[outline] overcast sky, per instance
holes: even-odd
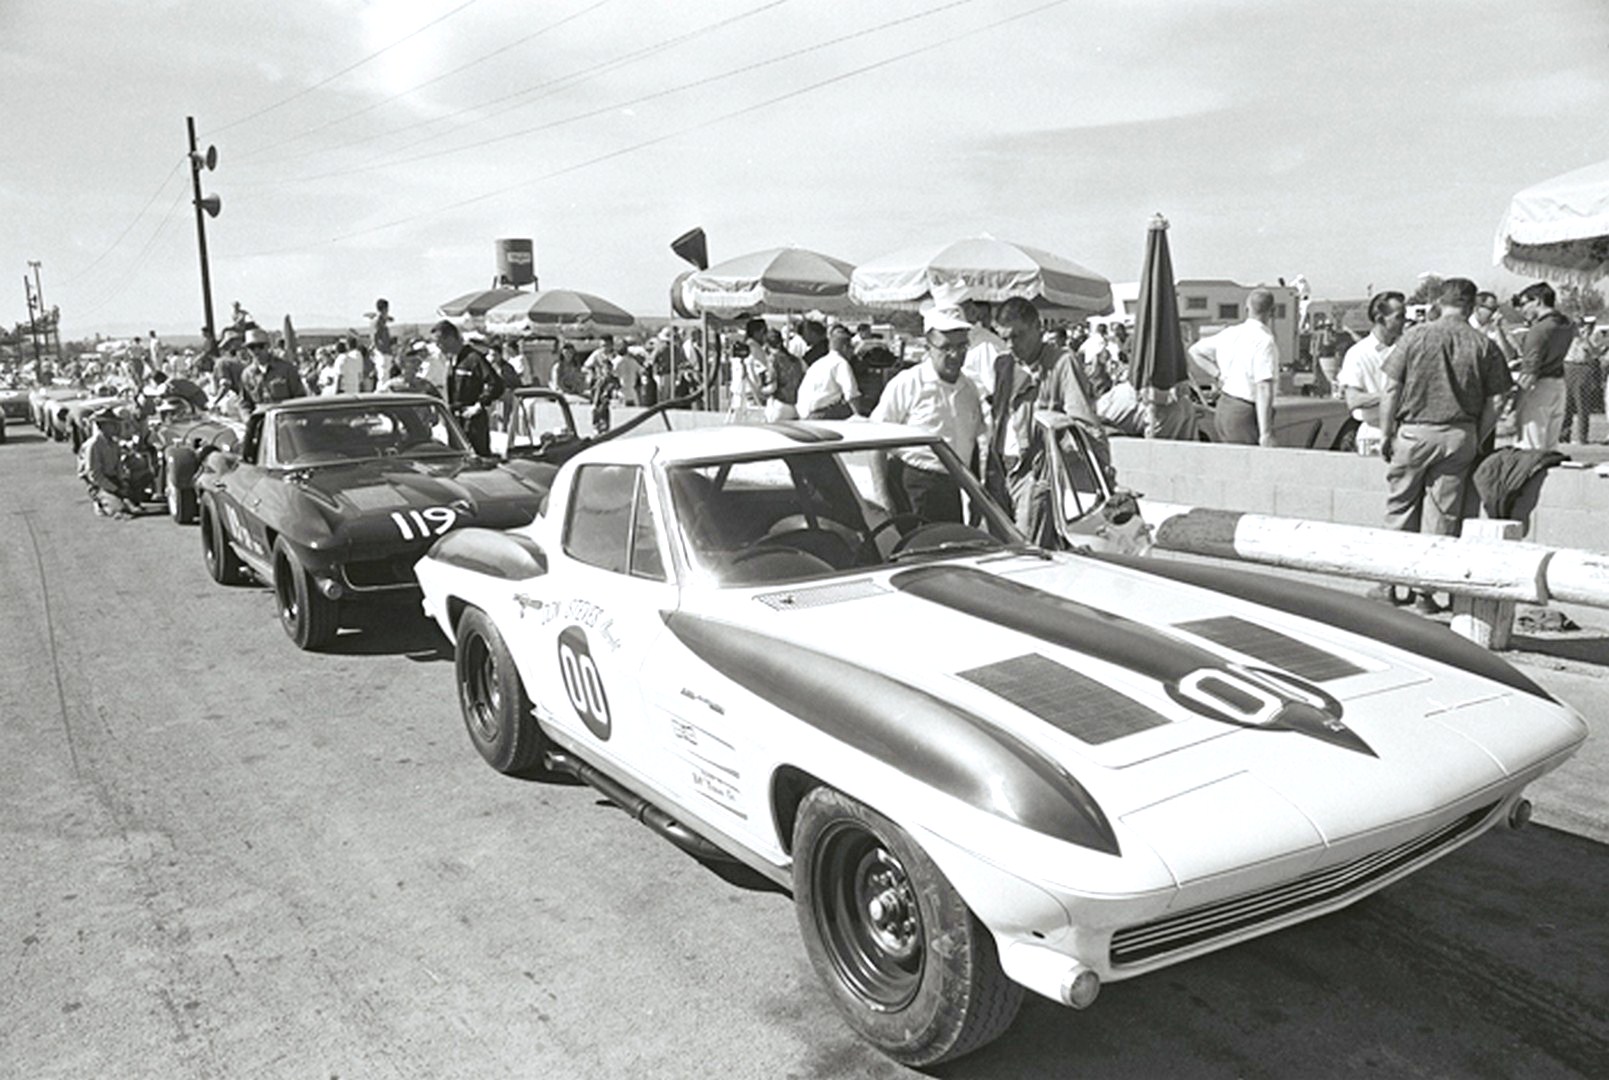
[[[1165,212],[1178,275],[1256,281],[1305,274],[1318,297],[1360,296],[1368,286],[1411,288],[1418,273],[1463,274],[1503,289],[1518,281],[1490,263],[1494,230],[1511,194],[1539,180],[1609,157],[1609,4],[1602,0],[1473,0],[1255,3],[1244,0],[681,0],[0,0],[0,54],[7,140],[0,166],[0,260],[15,284],[1,290],[0,323],[27,318],[20,278],[39,259],[47,302],[62,308],[64,336],[148,330],[193,333],[202,321],[195,230],[184,157],[187,114],[220,157],[203,184],[225,207],[207,227],[218,321],[238,298],[266,324],[289,312],[302,326],[356,325],[381,294],[403,320],[431,318],[438,302],[491,281],[495,238],[531,237],[542,285],[591,290],[640,313],[665,313],[670,279],[683,268],[667,242],[695,224],[705,227],[714,260],[766,247],[797,244],[858,263],[902,247],[984,232],[1045,247],[1119,282],[1137,278],[1150,213]]]

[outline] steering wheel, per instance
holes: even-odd
[[[908,525],[912,531],[931,522],[923,516],[914,512],[903,512],[891,515],[867,531],[862,542],[862,561],[875,564],[882,560],[882,555],[876,543],[877,537],[887,529],[898,528],[903,536]]]

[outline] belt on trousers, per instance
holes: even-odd
[[[1470,419],[1465,419],[1442,421],[1430,421],[1405,419],[1398,422],[1398,426],[1460,427],[1474,426],[1477,421]]]

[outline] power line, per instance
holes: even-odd
[[[740,76],[895,27],[924,19],[976,2],[976,0],[951,0],[939,7],[889,20],[866,29],[846,34],[724,72],[648,93],[631,99],[508,133],[408,157],[396,158],[305,176],[288,178],[287,183],[299,183],[338,178],[452,155],[535,134],[569,124],[610,114],[641,104]]]
[[[1050,0],[1045,3],[962,32],[861,66],[679,129],[463,200],[366,228],[336,235],[320,243],[336,243],[383,231],[439,214],[446,213],[637,152],[736,118],[748,115],[817,90],[937,49],[1066,4],[1069,0]],[[242,254],[236,257],[278,255],[310,250],[319,243]]]
[[[291,95],[213,130],[213,135],[229,130],[274,111],[328,85],[347,74],[371,62],[380,56],[456,15],[480,0],[465,0],[458,6],[406,35],[327,77]]]
[[[60,285],[67,288],[86,276],[120,245],[122,241],[140,220],[188,158],[181,155],[156,189],[130,222],[123,229],[107,248],[80,270],[66,278]]]
[[[184,201],[187,193],[181,188],[153,233],[136,256],[134,261],[123,275],[118,285],[99,302],[79,313],[76,317],[81,318],[95,314],[122,295],[134,281],[138,272],[144,265],[154,247],[155,243],[163,234],[172,219],[175,212]]]
[[[599,64],[436,116],[409,123],[367,136],[348,140],[336,149],[345,151],[382,139],[453,120],[463,115],[523,98],[541,91],[548,91],[529,101],[522,102],[475,119],[469,123],[479,123],[549,96],[560,89],[570,87],[630,65],[642,59],[673,48],[792,1],[788,0],[770,0],[751,9],[639,49]],[[272,159],[285,162],[332,152],[327,148],[313,148]],[[394,148],[394,152],[406,150],[440,136],[430,135]],[[348,119],[358,114],[352,113],[340,119]],[[381,105],[403,95],[395,95]]]
[[[590,6],[547,25],[525,36],[404,90],[341,116],[330,119],[255,152],[243,156],[240,160],[249,161],[255,157],[367,113],[426,87],[433,85],[494,58],[606,6],[615,0],[598,0]]]

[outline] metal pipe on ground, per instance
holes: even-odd
[[[1487,600],[1545,604],[1550,597],[1550,561],[1564,552],[1523,542],[1434,536],[1385,529],[1292,519],[1142,500],[1142,512],[1153,530],[1155,546],[1165,550],[1258,563],[1295,570],[1332,574]],[[1609,557],[1598,557],[1600,561],[1577,560],[1573,579],[1583,593],[1595,586],[1603,604],[1609,607]]]

